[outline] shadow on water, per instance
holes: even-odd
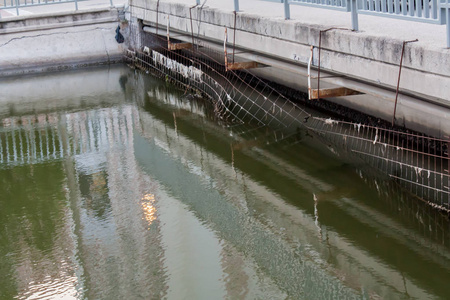
[[[34,93],[20,93],[19,82],[8,81],[16,92],[0,98],[10,111],[1,111],[0,138],[0,298],[28,298],[36,296],[64,296],[83,299],[224,298],[276,299],[431,298],[446,298],[450,291],[447,282],[450,276],[449,222],[445,217],[360,161],[351,161],[334,145],[324,143],[323,137],[301,128],[273,129],[257,124],[230,124],[217,117],[210,102],[176,89],[172,85],[143,73],[123,68],[113,68],[35,77],[23,81],[26,86],[34,89]],[[62,85],[67,79],[75,82],[72,88]],[[56,91],[55,97],[46,96],[50,91]],[[76,91],[85,84],[79,95]]]

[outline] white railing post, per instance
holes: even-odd
[[[445,6],[446,24],[446,32],[447,44],[447,48],[450,48],[450,0],[447,0],[446,7]]]
[[[290,18],[290,9],[289,0],[284,0],[284,10],[285,20],[289,20]]]
[[[77,0],[73,1],[75,2],[75,9],[78,10],[78,5]]]
[[[357,7],[357,0],[349,0],[351,7],[351,18],[352,30],[357,31],[359,30],[358,16]]]
[[[234,0],[234,9],[237,13],[239,10],[239,0]]]
[[[18,17],[19,15],[19,0],[14,1],[16,2],[16,13]]]

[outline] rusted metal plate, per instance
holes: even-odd
[[[173,50],[190,49],[192,48],[192,43],[169,43],[168,45],[168,49],[173,51]]]
[[[310,100],[315,99],[322,98],[337,97],[344,96],[357,95],[362,94],[361,92],[347,88],[343,87],[338,87],[340,88],[320,89],[320,93],[318,89],[311,89],[310,98]]]
[[[229,63],[228,62],[227,67],[229,70],[233,70],[246,69],[255,68],[259,67],[259,64],[257,62],[253,61],[248,61],[250,62],[243,62]]]

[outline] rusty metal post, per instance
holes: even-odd
[[[322,32],[324,31],[320,31],[319,36],[319,40],[318,57],[318,76],[317,80],[318,80],[317,88],[318,92],[317,95],[317,99],[321,98],[320,97],[320,78],[321,60],[321,40]]]
[[[225,55],[224,59],[225,65],[225,71],[228,71],[228,67],[227,50],[227,28],[225,28],[224,46],[224,55]]]
[[[167,47],[170,52],[170,50],[171,46],[170,48],[171,43],[170,42],[170,23],[169,14],[167,17]]]
[[[395,124],[395,120],[397,104],[398,100],[399,88],[400,80],[401,76],[402,64],[404,53],[405,46],[407,43],[416,42],[418,41],[418,39],[414,39],[416,40],[404,41],[402,46],[402,50],[399,68],[398,80],[397,84],[395,100],[393,116],[392,121],[392,126],[396,125]]]
[[[235,61],[235,49],[236,33],[236,25],[237,13],[238,12],[234,11],[234,21],[233,38],[233,48],[232,63],[236,62]]]
[[[312,100],[311,95],[311,88],[312,90],[311,83],[311,66],[313,58],[313,51],[314,47],[312,44],[310,47],[310,57],[308,63],[308,69],[307,67],[308,73],[308,100]]]

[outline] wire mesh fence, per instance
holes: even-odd
[[[285,139],[298,128],[307,130],[323,140],[334,153],[347,155],[351,159],[357,159],[374,168],[432,206],[450,213],[450,179],[449,170],[450,164],[448,148],[449,141],[436,138],[398,128],[375,126],[327,118],[303,108],[289,100],[284,94],[248,70],[244,71],[226,70],[226,59],[231,61],[234,57],[211,47],[194,45],[188,49],[170,51],[167,46],[167,39],[154,35],[151,40],[158,40],[155,44],[150,43],[142,37],[143,50],[128,50],[125,56],[127,61],[134,66],[153,73],[210,99],[214,105],[214,110],[219,119],[228,125],[237,128],[243,124],[255,123],[253,128],[268,127],[274,135],[274,142]],[[248,127],[241,134],[252,134]]]

